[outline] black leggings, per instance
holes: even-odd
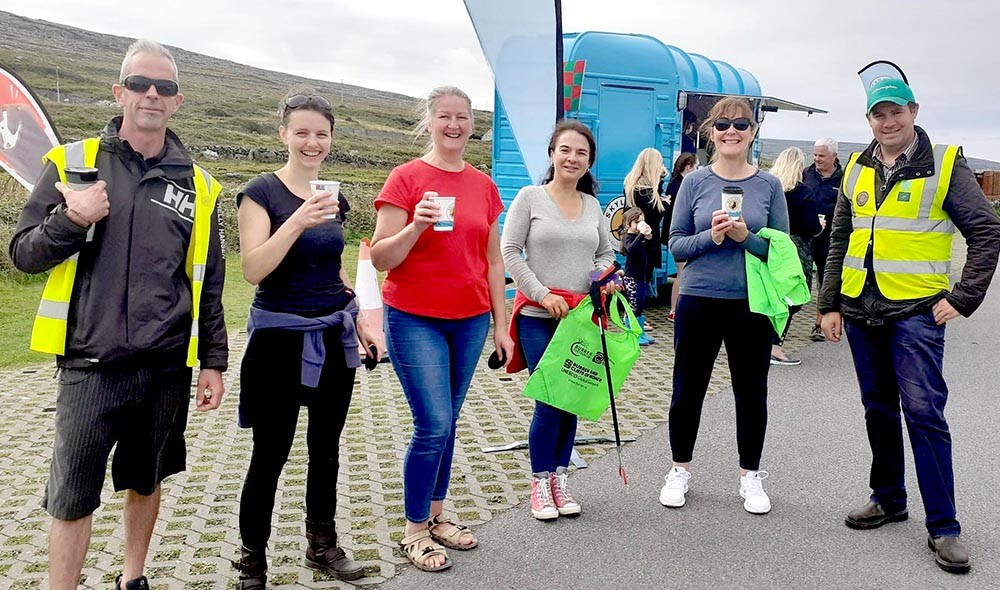
[[[669,432],[673,461],[684,464],[691,461],[699,427],[702,408],[714,365],[722,344],[726,347],[736,406],[737,437],[740,468],[758,471],[765,437],[767,418],[767,384],[773,328],[767,316],[750,312],[747,300],[731,300],[681,295],[678,301],[675,323],[675,359],[673,377],[673,392],[669,415]]]
[[[253,450],[240,501],[239,527],[243,546],[253,550],[265,550],[269,538],[277,485],[294,440],[300,407],[305,405],[309,413],[307,434],[308,464],[306,483],[306,519],[319,523],[334,523],[339,465],[339,443],[352,397],[355,369],[346,368],[338,330],[333,330],[325,339],[327,355],[318,388],[311,388],[301,385],[302,332],[278,329],[255,330],[241,367],[242,395],[259,395],[260,409],[252,426]]]

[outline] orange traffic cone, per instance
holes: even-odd
[[[356,277],[355,278],[355,290],[361,314],[364,314],[367,319],[367,323],[381,333],[383,324],[383,305],[376,271],[371,261],[370,250],[370,238],[362,238],[360,242]],[[363,346],[358,345],[363,358],[367,353]]]

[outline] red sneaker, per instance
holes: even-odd
[[[582,510],[581,506],[573,497],[568,487],[567,480],[567,472],[550,474],[550,483],[552,496],[559,515],[576,515],[580,514]]]
[[[532,485],[531,506],[531,512],[533,517],[540,520],[549,520],[558,518],[560,514],[553,500],[551,484],[549,480],[533,477]]]

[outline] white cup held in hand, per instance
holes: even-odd
[[[337,181],[313,180],[310,183],[311,194],[315,195],[320,192],[329,191],[331,194],[330,199],[332,199],[334,203],[338,203],[338,197],[341,182]],[[324,215],[323,218],[328,219],[337,219],[337,214],[332,214],[330,215]]]
[[[742,213],[743,189],[739,187],[727,186],[722,189],[721,201],[722,203],[722,208],[727,214],[731,220],[735,221],[739,219]]]
[[[440,209],[441,214],[438,220],[433,227],[433,231],[453,231],[455,218],[454,216],[456,197],[452,196],[432,196],[427,199],[438,204]]]

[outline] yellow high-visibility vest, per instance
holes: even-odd
[[[198,360],[199,323],[201,294],[206,271],[211,229],[211,219],[221,186],[210,174],[195,164],[193,168],[196,199],[191,238],[187,252],[185,271],[191,283],[192,297],[192,324],[186,359],[187,366],[194,367]],[[69,309],[78,265],[79,253],[75,253],[52,270],[45,285],[32,330],[30,348],[39,352],[64,355],[67,337]],[[66,182],[65,169],[69,167],[95,167],[100,142],[99,138],[90,138],[82,141],[55,147],[44,156],[45,160],[53,163],[57,168],[61,182]]]
[[[889,300],[907,300],[927,297],[949,289],[952,239],[956,227],[942,206],[949,189],[953,169],[960,147],[937,144],[934,148],[935,169],[926,171],[927,177],[897,181],[876,210],[876,170],[857,163],[860,153],[853,153],[845,170],[842,188],[852,206],[853,228],[843,265],[841,293],[850,297],[858,297],[862,292],[866,275],[865,258],[870,245],[872,249],[874,274],[879,291]]]

